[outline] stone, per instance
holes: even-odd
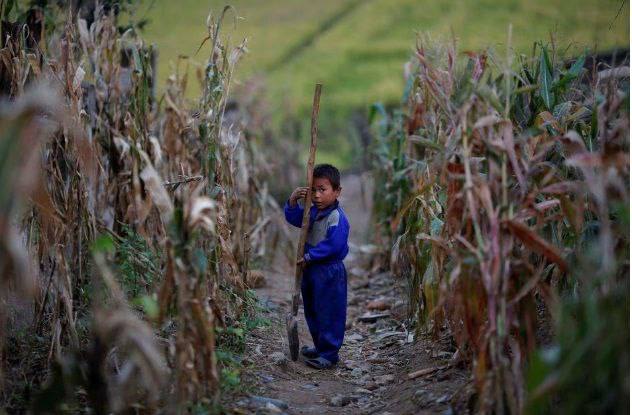
[[[449,398],[450,397],[446,394],[437,399],[436,402],[437,404],[441,404],[447,402]]]
[[[355,366],[356,368],[356,362],[352,360],[345,360],[343,363],[343,367],[348,370],[352,370]]]
[[[365,395],[364,395],[360,397],[357,402],[359,406],[365,406],[369,403],[371,399],[369,396]]]
[[[330,405],[336,407],[342,407],[347,405],[357,400],[358,398],[354,396],[344,395],[338,394],[333,397],[332,397],[330,401]]]
[[[358,333],[353,333],[345,337],[345,341],[347,341],[351,343],[355,343],[364,340],[364,337]]]
[[[363,363],[358,366],[362,369],[362,371],[365,373],[370,372],[372,368],[371,365],[370,365],[366,363]]]
[[[351,286],[352,290],[357,290],[366,288],[370,287],[370,282],[367,278],[366,280],[363,280],[357,281]]]
[[[367,278],[368,276],[368,271],[363,268],[359,267],[354,267],[349,270],[349,276],[354,278],[363,279]]]
[[[356,388],[354,391],[354,393],[359,394],[371,394],[372,392],[373,391],[363,388]]]
[[[273,404],[269,402],[268,402],[265,407],[265,408],[269,414],[274,414],[279,413],[279,414],[283,412],[280,408]]]
[[[288,360],[284,353],[282,352],[275,352],[270,355],[270,358],[275,365],[277,365],[281,366],[287,364]]]
[[[406,337],[407,333],[406,332],[392,331],[388,331],[386,332],[380,333],[377,337],[375,341],[379,341],[393,337]]]
[[[388,374],[386,375],[377,376],[373,379],[375,379],[375,383],[379,386],[386,385],[389,383],[394,381],[394,375]]]
[[[362,376],[363,372],[363,371],[361,368],[357,367],[352,370],[350,375],[355,378],[358,378]]]
[[[308,383],[301,386],[303,389],[312,391],[317,390],[317,385],[316,385],[312,383]]]
[[[250,398],[251,403],[259,407],[266,407],[269,403],[281,409],[288,409],[288,404],[282,400],[271,398],[260,396],[252,395]]]
[[[260,378],[262,379],[263,383],[269,383],[275,380],[274,377],[266,374],[261,373],[263,374],[260,374]]]

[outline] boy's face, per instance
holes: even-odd
[[[329,180],[330,179],[318,177],[313,179],[312,196],[312,200],[314,204],[319,210],[323,210],[333,204],[339,196],[341,191],[341,188],[334,190]]]

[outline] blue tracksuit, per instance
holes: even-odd
[[[342,261],[348,252],[349,223],[337,200],[333,205],[320,212],[314,205],[310,210],[310,224],[304,257],[306,264],[301,285],[305,317],[318,354],[322,357],[334,363],[338,361],[338,352],[343,342],[346,321],[347,277],[346,270]],[[286,202],[284,210],[286,219],[292,226],[301,227],[304,208],[299,204],[293,208]]]

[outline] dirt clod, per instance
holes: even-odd
[[[367,305],[367,309],[373,311],[382,311],[387,310],[391,308],[391,304],[388,302],[384,300],[372,300],[374,301],[370,301]]]

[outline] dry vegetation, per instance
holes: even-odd
[[[169,79],[165,95],[153,96],[153,49],[145,45],[135,29],[117,27],[118,8],[96,7],[76,16],[51,6],[30,9],[21,21],[3,23],[0,56],[0,82],[4,99],[0,116],[1,231],[2,300],[0,307],[2,330],[2,405],[10,412],[31,407],[34,412],[91,410],[98,414],[131,410],[150,413],[160,406],[171,412],[188,408],[218,409],[220,389],[238,380],[230,355],[232,349],[243,347],[244,332],[252,325],[254,299],[250,290],[252,265],[265,260],[265,239],[271,236],[278,208],[261,179],[267,168],[253,141],[244,139],[239,119],[227,117],[226,110],[233,71],[246,45],[224,45],[220,28],[230,9],[208,17],[208,34],[199,51],[210,54],[205,69],[197,75],[204,89],[197,106],[189,109],[184,100],[188,79],[175,73]]]
[[[286,227],[278,221],[280,208],[271,194],[281,195],[279,177],[294,185],[302,171],[295,142],[301,127],[285,122],[282,137],[272,140],[263,89],[256,80],[243,84],[239,111],[229,101],[232,77],[246,44],[231,46],[221,36],[223,23],[233,18],[231,7],[210,16],[198,53],[209,55],[205,66],[196,73],[203,93],[193,106],[185,98],[188,82],[187,58],[180,59],[161,96],[155,96],[155,51],[144,43],[136,28],[119,26],[119,6],[84,9],[78,15],[50,6],[30,9],[13,22],[2,21],[0,59],[0,355],[0,401],[7,412],[129,413],[221,412],[222,392],[239,385],[239,353],[244,351],[246,333],[258,324],[253,286],[259,268],[279,251],[293,257]],[[374,144],[375,217],[384,254],[382,264],[408,280],[409,323],[442,339],[451,338],[458,351],[450,364],[470,367],[473,381],[463,395],[470,411],[488,413],[558,412],[623,413],[629,404],[629,71],[588,64],[584,56],[566,62],[556,45],[535,44],[532,55],[477,53],[456,54],[456,44],[433,49],[421,40],[407,68],[408,81],[401,107],[389,113],[376,104],[371,114],[378,134]],[[13,2],[0,2],[3,17]],[[276,165],[266,160],[266,153],[275,155]],[[256,145],[265,139],[266,151]]]
[[[421,40],[408,67],[409,80],[402,108],[389,115],[377,105],[373,113],[382,113],[377,126],[380,136],[375,149],[376,198],[375,216],[391,249],[390,265],[396,274],[408,277],[411,319],[436,333],[446,330],[454,337],[458,350],[455,358],[471,365],[475,389],[474,411],[501,413],[557,411],[564,413],[626,413],[629,400],[628,316],[629,306],[629,70],[596,66],[585,68],[583,56],[566,65],[555,45],[535,44],[532,56],[516,56],[510,51],[499,57],[487,52],[457,55],[455,44],[437,50]],[[550,407],[552,395],[560,399]],[[554,334],[546,331],[553,324]]]

